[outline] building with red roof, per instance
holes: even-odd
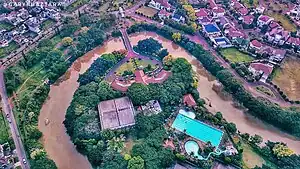
[[[206,9],[202,8],[200,10],[195,13],[196,17],[199,19],[201,19],[208,16],[208,11]]]
[[[269,25],[273,20],[274,22],[274,19],[266,15],[262,15],[258,17],[257,24],[259,27],[263,27],[265,25]]]
[[[242,20],[244,24],[248,25],[248,26],[252,24],[254,20],[254,16],[252,15],[246,15],[242,17]]]
[[[126,92],[130,86],[134,83],[140,83],[146,85],[150,84],[151,83],[163,83],[171,74],[171,72],[163,70],[160,70],[156,72],[154,72],[152,76],[146,75],[143,70],[136,70],[134,73],[134,78],[129,80],[125,80],[121,78],[116,77],[111,84],[112,88],[119,91],[124,92]]]
[[[239,15],[244,16],[248,14],[249,12],[247,8],[243,7],[244,8],[240,8],[238,11]]]
[[[265,83],[267,79],[272,72],[273,70],[273,65],[261,63],[251,63],[248,69],[249,71],[253,73],[254,76],[261,75],[260,81]]]
[[[266,35],[265,35],[270,43],[274,43],[277,44],[282,45],[288,40],[290,36],[290,32],[289,32],[285,30],[281,27],[277,27],[266,33]]]
[[[169,12],[164,9],[163,9],[161,10],[160,10],[158,14],[159,18],[163,20],[168,18],[173,14]]]
[[[197,104],[192,95],[191,94],[187,94],[183,96],[183,103],[186,105],[193,107],[197,105]]]
[[[218,18],[224,16],[225,14],[225,10],[221,7],[214,7],[212,11],[213,12],[213,16],[214,18]]]
[[[263,46],[262,43],[256,40],[252,40],[250,43],[250,47],[254,49],[255,50],[260,50],[262,47]]]

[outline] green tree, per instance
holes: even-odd
[[[112,150],[117,152],[121,152],[121,151],[124,147],[125,142],[125,138],[122,134],[118,137],[113,137],[112,139],[108,140],[107,145],[108,143],[108,150]]]
[[[229,132],[233,134],[236,133],[237,129],[235,124],[233,123],[227,123],[225,126],[225,127]]]
[[[146,85],[138,83],[133,83],[128,89],[127,95],[129,96],[132,101],[134,105],[142,105],[148,102],[150,97],[149,89]]]
[[[142,169],[146,168],[144,166],[144,160],[139,156],[138,156],[131,158],[128,162],[128,164],[127,169]]]

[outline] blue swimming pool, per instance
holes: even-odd
[[[192,119],[179,113],[174,121],[172,125],[172,128],[174,128],[179,131],[184,132],[184,130],[186,134],[199,140],[206,143],[206,142],[210,141],[213,146],[218,147],[222,138],[223,133],[224,132],[220,130],[212,127],[197,120]]]

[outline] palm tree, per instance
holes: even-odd
[[[113,137],[110,141],[109,139],[107,143],[108,145],[108,149],[111,150],[119,152],[124,148],[125,138],[126,137],[122,134],[121,133],[120,137]]]

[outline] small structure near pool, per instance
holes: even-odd
[[[185,105],[193,107],[197,105],[197,104],[192,95],[191,94],[187,94],[183,96],[183,102]]]

